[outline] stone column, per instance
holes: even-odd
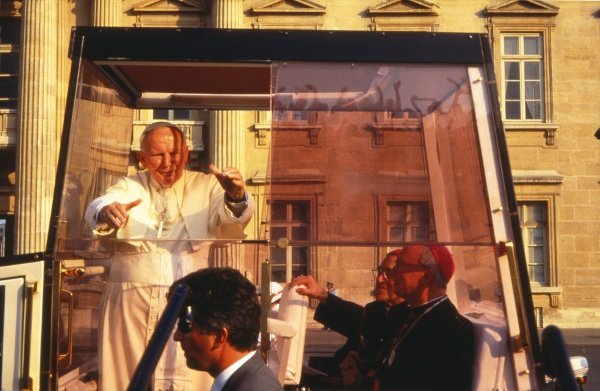
[[[221,169],[228,166],[232,166],[238,168],[242,174],[246,178],[244,152],[245,148],[244,141],[245,134],[244,129],[244,112],[240,111],[227,111],[213,110],[210,116],[209,160]],[[212,8],[212,25],[216,28],[225,28],[230,29],[242,27],[243,7],[243,0],[214,0]]]
[[[245,150],[244,111],[229,111],[213,110],[210,114],[209,160],[220,169],[230,166],[238,168],[246,180],[249,174],[245,172]],[[219,28],[233,29],[242,27],[243,7],[243,0],[214,0],[212,6],[212,27]],[[213,254],[220,258],[220,262],[237,269],[241,268],[244,251],[238,246],[234,246]]]
[[[71,62],[68,56],[68,52],[70,39],[71,25],[69,18],[71,10],[68,4],[71,0],[57,0],[58,9],[57,12],[58,16],[57,21],[57,90],[56,122],[57,136],[56,142],[59,147],[56,152],[59,151],[64,121],[64,117],[68,90]]]
[[[214,0],[212,8],[212,26],[216,28],[225,28],[229,29],[242,28],[243,12],[243,0]]]
[[[122,9],[122,0],[93,0],[93,6],[91,20],[93,26],[106,27],[116,27],[121,25]]]
[[[57,90],[57,0],[23,1],[22,16],[22,31],[18,109],[17,153],[16,173],[15,243],[14,250],[16,254],[23,254],[45,250],[51,211],[57,162],[58,145],[56,141],[59,133],[56,126]]]

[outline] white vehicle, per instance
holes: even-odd
[[[488,36],[481,34],[392,32],[233,30],[157,28],[76,28],[72,33],[70,54],[72,67],[52,216],[52,225],[45,253],[7,259],[0,263],[1,337],[1,389],[59,390],[94,389],[97,367],[97,338],[98,305],[113,249],[120,240],[93,238],[83,221],[85,206],[128,170],[130,153],[144,121],[135,116],[136,109],[197,109],[259,113],[255,128],[257,148],[252,164],[263,168],[251,180],[259,204],[255,233],[245,241],[210,241],[210,264],[228,264],[242,269],[259,284],[272,280],[287,281],[296,274],[318,273],[325,260],[334,263],[352,259],[356,268],[369,273],[387,251],[411,243],[440,243],[450,246],[458,264],[448,294],[461,313],[471,318],[478,331],[474,390],[511,390],[579,389],[559,329],[546,329],[543,342],[538,338],[510,166],[500,113]],[[293,231],[274,224],[278,197],[289,194],[309,207],[297,212],[310,214],[312,225]],[[399,213],[421,214],[419,224],[396,226],[380,221],[390,204]],[[202,120],[181,122],[193,152],[209,139],[192,134],[205,124]],[[368,291],[373,279],[355,280],[357,290]],[[295,260],[310,256],[309,271]]]

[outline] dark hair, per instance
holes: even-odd
[[[261,310],[256,291],[256,287],[237,270],[232,268],[208,268],[190,274],[175,282],[172,287],[182,282],[191,287],[183,307],[192,306],[193,322],[199,326],[204,332],[210,332],[220,335],[222,329],[226,328],[229,333],[228,342],[236,349],[242,351],[250,351],[256,347],[258,335],[260,330],[260,318]]]

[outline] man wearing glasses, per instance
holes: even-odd
[[[397,258],[396,269],[393,274],[395,294],[404,299],[409,309],[409,315],[407,320],[382,352],[383,359],[378,368],[374,390],[471,390],[474,359],[474,333],[473,326],[469,320],[460,315],[446,294],[446,287],[455,270],[454,258],[445,246],[435,245],[412,245],[404,248]]]
[[[184,352],[187,366],[192,369],[209,373],[215,379],[210,391],[281,391],[282,387],[271,370],[266,365],[256,348],[260,325],[260,307],[255,286],[238,271],[231,268],[209,268],[189,274],[173,284],[171,290],[180,283],[188,285],[190,289],[182,309],[174,336],[174,340],[179,342]]]
[[[315,312],[314,319],[329,328],[347,337],[347,341],[335,354],[332,360],[322,369],[332,376],[340,378],[343,385],[364,388],[369,386],[373,379],[377,362],[376,357],[381,348],[395,335],[397,329],[405,322],[407,314],[406,305],[399,305],[405,300],[395,295],[393,288],[396,259],[402,249],[397,249],[388,253],[374,272],[375,288],[373,292],[374,300],[363,307],[357,304],[330,294],[315,281],[312,276],[299,276],[292,280],[291,286],[303,285],[307,288],[299,287],[297,292],[319,300],[319,304]],[[318,379],[310,379],[316,388]],[[333,379],[322,379],[330,383]]]

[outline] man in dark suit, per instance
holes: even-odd
[[[376,375],[375,390],[432,391],[470,391],[472,387],[472,378],[474,362],[474,329],[470,321],[460,315],[446,294],[446,286],[454,271],[454,260],[446,246],[434,245],[412,245],[404,248],[397,258],[394,276],[394,288],[396,295],[405,299],[409,309],[409,317],[405,324],[401,327],[386,348]]]
[[[406,319],[406,306],[401,304],[404,300],[394,295],[392,275],[395,269],[396,258],[402,249],[397,249],[387,254],[378,267],[375,279],[374,300],[363,307],[357,304],[330,294],[315,281],[312,276],[299,276],[292,281],[290,285],[305,285],[298,288],[297,292],[319,300],[319,304],[315,312],[314,319],[326,327],[347,337],[346,343],[337,351],[332,359],[321,359],[317,368],[328,374],[328,378],[315,378],[307,379],[315,388],[326,382],[340,383],[344,386],[365,388],[371,383],[380,350],[393,336]]]
[[[231,268],[209,268],[192,273],[175,282],[172,286],[183,283],[189,286],[190,290],[183,305],[174,339],[180,343],[185,355],[187,367],[197,370],[207,372],[215,379],[210,391],[281,391],[282,387],[271,370],[266,365],[259,353],[255,350],[260,327],[260,309],[255,286],[236,270]]]

